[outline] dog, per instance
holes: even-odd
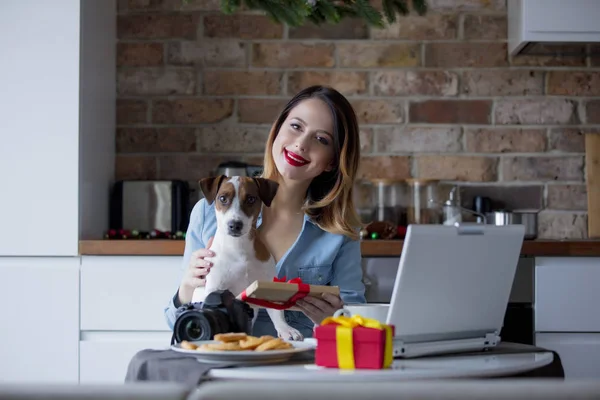
[[[257,220],[263,205],[269,208],[278,188],[278,183],[269,179],[238,176],[229,177],[222,175],[215,177],[200,179],[200,187],[208,205],[215,203],[217,228],[211,247],[216,256],[204,258],[214,263],[206,279],[205,287],[195,289],[192,302],[203,301],[206,295],[216,290],[229,290],[237,296],[256,280],[271,281],[276,274],[276,264],[273,257],[257,234]],[[283,310],[267,308],[267,312],[279,336],[284,339],[303,340],[303,335],[285,321]],[[258,314],[258,306],[251,305],[254,311],[253,325]]]

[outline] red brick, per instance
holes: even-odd
[[[372,73],[372,79],[375,95],[412,95],[435,96],[456,96],[458,93],[458,77],[456,73],[445,71],[425,71],[403,70],[395,70],[391,71],[380,71]]]
[[[147,123],[147,117],[148,105],[146,101],[142,100],[117,99],[116,112],[116,121],[117,125],[133,124],[140,123]]]
[[[506,8],[505,0],[428,0],[428,9],[436,11],[448,11],[452,12],[461,11],[504,11]]]
[[[400,123],[405,121],[404,109],[405,105],[404,101],[392,100],[380,100],[376,99],[366,100],[351,100],[351,103],[356,113],[359,123],[369,124],[386,123]]]
[[[289,72],[288,89],[288,94],[294,94],[307,87],[314,85],[327,85],[333,87],[345,95],[366,94],[368,90],[368,76],[366,72],[324,71],[299,71],[297,72]]]
[[[468,42],[464,43],[427,43],[425,49],[425,67],[432,67],[451,68],[470,67],[501,67],[507,65],[507,49],[505,43],[483,43]]]
[[[410,158],[406,156],[369,156],[361,158],[358,174],[359,179],[387,178],[394,179],[405,179],[411,177],[410,170]]]
[[[492,157],[462,156],[436,155],[423,155],[416,157],[416,169],[418,178],[431,179],[448,180],[469,181],[474,182],[495,181],[497,177],[497,159]]]
[[[117,75],[117,93],[120,95],[161,95],[184,94],[193,94],[196,90],[196,72],[192,69],[164,69],[127,69],[119,71]]]
[[[115,180],[133,180],[140,179],[140,180],[157,179],[156,157],[152,156],[124,155],[116,155],[115,160]]]
[[[587,96],[600,96],[600,72],[580,71],[550,71],[548,74],[548,84],[547,93],[551,95]]]
[[[208,15],[204,17],[204,36],[212,38],[230,38],[253,39],[279,39],[283,37],[283,25],[273,22],[269,17],[262,15],[248,15],[240,14],[228,15],[219,14],[215,15]]]
[[[511,58],[511,65],[520,66],[586,66],[586,51],[584,45],[573,44],[557,45],[538,43],[528,48],[528,53],[515,56]]]
[[[383,128],[377,129],[376,135],[377,150],[381,152],[400,153],[433,152],[458,152],[462,150],[461,136],[462,136],[460,127],[419,127],[401,126],[403,127]]]
[[[329,44],[321,44],[295,43],[291,42],[285,43],[280,43],[254,43],[252,46],[252,65],[256,67],[290,68],[307,67],[333,67],[334,63],[333,54],[333,45]]]
[[[547,188],[547,208],[558,210],[586,210],[588,209],[586,185],[582,184],[578,185],[579,184],[549,184]]]
[[[398,43],[387,44],[389,43],[367,42],[369,43],[337,43],[339,66],[344,67],[369,68],[376,67],[385,67],[420,66],[420,47],[418,44]]]
[[[367,154],[372,152],[373,146],[374,134],[373,129],[361,127],[359,135],[360,139],[360,146],[361,154]]]
[[[198,136],[199,140],[199,152],[220,153],[264,153],[265,147],[270,128],[269,126],[229,126],[215,125],[201,128],[200,127]]]
[[[451,123],[474,124],[488,124],[490,119],[491,106],[491,102],[486,100],[429,100],[421,102],[411,102],[409,110],[409,119],[411,123],[417,122],[422,123]]]
[[[543,239],[553,239],[557,240],[572,239],[588,239],[587,224],[587,215],[582,213],[556,212],[543,210],[538,217],[538,238]]]
[[[579,156],[543,156],[535,157],[529,156],[523,157],[507,157],[503,159],[502,167],[504,181],[583,181],[583,157]]]
[[[496,124],[572,124],[578,122],[577,109],[577,105],[573,100],[558,98],[550,98],[513,99],[501,99],[497,100],[495,108],[495,120]]]
[[[287,103],[288,99],[238,99],[238,116],[239,122],[248,123],[257,123],[272,124]]]
[[[549,150],[553,150],[565,152],[572,152],[585,153],[585,134],[600,134],[600,129],[561,128],[551,129],[549,136]]]
[[[587,123],[600,124],[600,100],[591,100],[586,103],[586,119]]]
[[[431,13],[425,16],[413,15],[401,16],[395,23],[387,25],[383,28],[371,27],[371,38],[376,40],[383,39],[422,40],[442,40],[455,39],[457,36],[457,15],[435,14]]]
[[[184,41],[180,42],[170,43],[168,47],[167,54],[168,63],[176,65],[197,65],[201,67],[246,67],[246,55],[245,44],[231,41],[208,41],[194,42]]]
[[[152,119],[153,123],[162,124],[184,124],[213,123],[224,120],[232,115],[233,109],[233,99],[195,99],[157,100],[153,103],[152,114]]]
[[[366,22],[359,18],[345,18],[337,24],[325,24],[317,25],[310,23],[297,27],[290,27],[288,35],[290,39],[326,39],[330,40],[335,39],[368,39],[368,28]]]
[[[197,17],[191,14],[139,14],[135,15],[123,15],[117,17],[117,35],[119,39],[129,39],[133,38],[140,39],[156,39],[160,38],[167,39],[173,38],[194,39],[196,36]]]
[[[464,32],[464,38],[468,40],[505,40],[507,37],[507,17],[504,15],[466,15],[464,19],[464,24],[463,28]]]
[[[527,95],[542,95],[544,87],[544,73],[540,71],[514,70],[470,70],[463,72],[462,79],[462,93],[475,96],[496,96]]]
[[[164,61],[164,49],[162,43],[117,43],[117,66],[131,66],[135,67],[146,66],[153,66],[162,65]]]
[[[212,175],[217,166],[222,162],[231,159],[231,157],[218,156],[202,154],[179,154],[175,155],[167,155],[158,157],[159,168],[158,179],[170,180],[173,179],[179,179],[191,182],[196,182],[205,177]]]
[[[467,129],[465,133],[466,137],[466,147],[468,152],[485,153],[518,152],[543,152],[546,148],[546,135],[545,130],[539,129],[494,128],[483,128],[479,129]]]
[[[235,94],[242,95],[272,95],[281,93],[282,73],[278,72],[258,71],[238,71],[218,70],[204,71],[204,93],[212,95],[231,95]]]
[[[191,152],[196,151],[196,136],[194,128],[119,128],[116,132],[116,149],[117,153],[142,153],[165,152]]]

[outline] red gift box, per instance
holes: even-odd
[[[382,324],[378,320],[366,319],[356,315],[351,318],[342,316],[326,318],[321,325],[315,328],[315,337],[317,341],[317,348],[315,352],[315,363],[319,366],[344,369],[379,369],[388,368],[393,360],[393,351],[392,344],[394,333],[394,326]]]

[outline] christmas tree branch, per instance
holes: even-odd
[[[390,24],[397,20],[397,14],[406,15],[411,11],[408,3],[412,3],[412,7],[417,14],[424,15],[427,11],[426,0],[382,0],[383,14],[372,5],[370,0],[221,0],[221,11],[226,14],[233,14],[243,6],[247,9],[264,11],[273,21],[291,26],[300,26],[309,21],[315,24],[321,24],[325,23],[334,24],[338,23],[343,19],[349,17],[359,18],[366,21],[368,25],[383,28],[386,22]],[[191,0],[181,0],[186,4]]]

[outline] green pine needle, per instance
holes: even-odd
[[[311,1],[314,5],[309,4],[309,0],[243,0],[247,9],[264,11],[274,22],[286,24],[295,27],[311,22],[315,24],[321,24],[325,23],[334,24],[338,23],[345,18],[359,18],[365,21],[368,25],[380,28],[384,27],[384,18],[389,24],[397,21],[397,14],[406,15],[410,12],[408,3],[410,0],[383,0],[383,14],[372,6],[369,0],[317,0]],[[222,13],[232,14],[239,10],[242,5],[242,0],[220,0]],[[424,15],[427,11],[426,0],[412,0],[412,4],[412,8],[420,15]],[[191,0],[182,0],[183,4],[187,4]]]

